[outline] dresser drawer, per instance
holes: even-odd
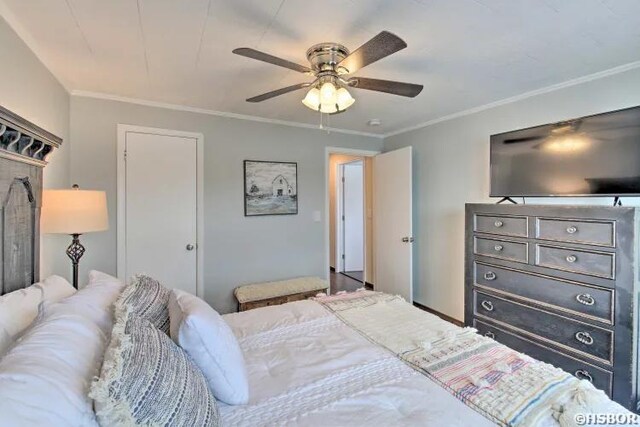
[[[487,336],[515,350],[526,354],[536,359],[544,361],[564,370],[580,379],[586,379],[593,383],[594,386],[604,391],[611,397],[613,374],[611,372],[563,354],[556,350],[546,347],[545,345],[506,331],[483,322],[473,319],[473,325],[481,335]]]
[[[520,216],[510,216],[494,215],[474,214],[474,231],[482,233],[486,233],[509,236],[526,237],[528,236],[528,218]]]
[[[582,274],[610,279],[615,279],[615,254],[606,252],[580,250],[548,245],[536,244],[536,257],[535,264],[542,267]]]
[[[474,268],[475,284],[508,294],[512,296],[528,300],[540,305],[545,305],[561,311],[568,311],[574,314],[586,316],[613,325],[614,313],[613,303],[614,301],[613,290],[589,286],[575,282],[555,279],[551,277],[507,268],[488,265],[481,263],[476,263]]]
[[[540,239],[579,243],[611,247],[615,247],[615,221],[579,220],[548,218],[536,218],[536,237]]]
[[[549,313],[542,310],[474,291],[474,315],[482,316],[515,328],[526,334],[529,334],[542,340],[608,364],[612,364],[613,332],[608,330]]]
[[[528,244],[526,243],[479,237],[474,237],[474,253],[479,255],[525,263],[528,263]]]

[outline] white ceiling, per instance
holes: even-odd
[[[426,89],[414,99],[353,89],[356,102],[346,113],[329,118],[332,127],[372,133],[385,134],[513,96],[640,60],[640,0],[627,0],[229,0],[3,0],[24,37],[49,68],[69,90],[87,91],[306,124],[318,124],[319,116],[299,103],[305,91],[295,92],[258,104],[245,103],[245,98],[310,79],[299,73],[231,54],[235,47],[252,47],[306,65],[305,51],[311,44],[335,40],[353,50],[380,31],[389,30],[407,41],[408,48],[359,71],[356,75],[423,84]],[[365,124],[370,118],[381,118],[383,126],[373,128]]]

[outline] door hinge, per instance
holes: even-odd
[[[341,257],[344,261],[345,258],[345,255],[343,254],[342,253]]]
[[[124,154],[124,158],[126,161],[127,157],[127,152],[125,149]]]
[[[345,221],[345,217],[343,214],[341,219],[343,220],[341,221]]]
[[[343,177],[341,179],[343,184],[345,182],[345,178]]]

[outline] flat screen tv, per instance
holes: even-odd
[[[494,135],[490,137],[491,197],[525,196],[530,197],[565,196],[623,196],[640,195],[640,106],[627,109]]]

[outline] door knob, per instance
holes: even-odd
[[[187,244],[186,246],[186,250],[189,251],[191,251],[195,249],[195,246],[192,244]]]
[[[414,238],[412,237],[403,237],[402,240],[402,242],[406,243],[410,243],[414,241]]]

